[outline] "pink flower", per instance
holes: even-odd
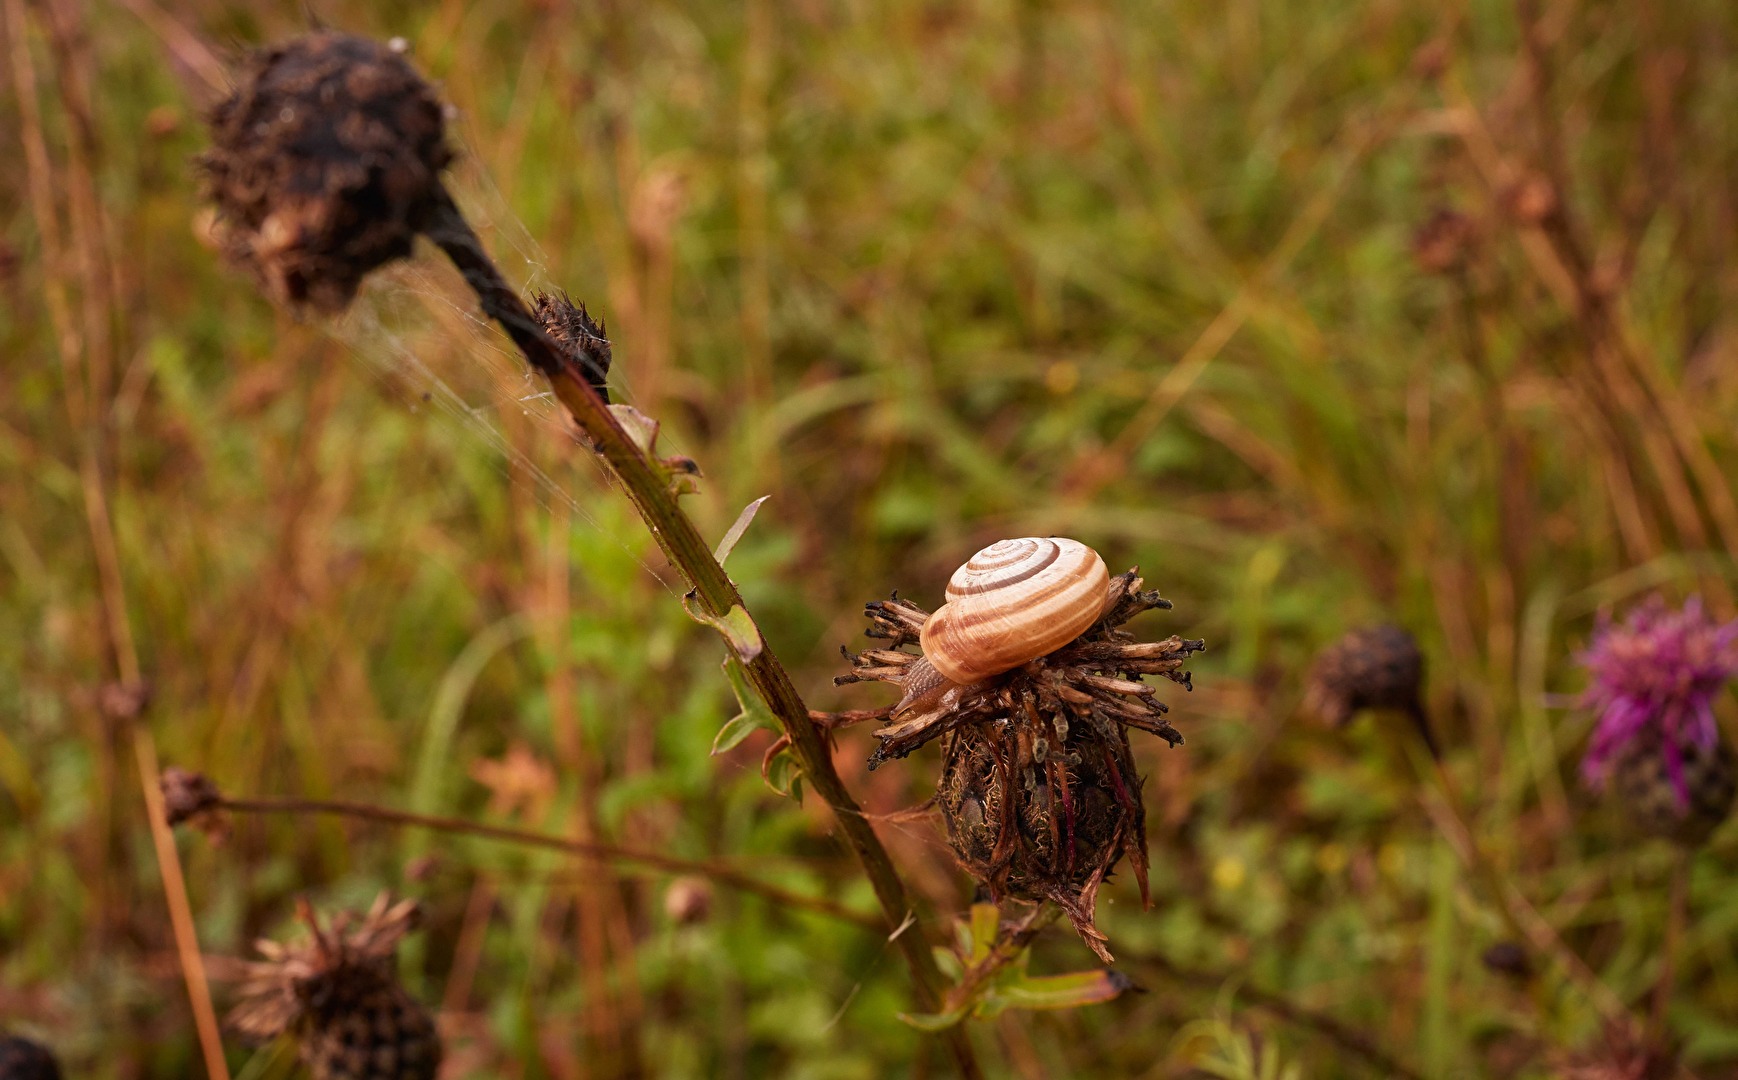
[[[1603,618],[1588,649],[1577,657],[1592,679],[1580,702],[1598,711],[1598,720],[1582,765],[1583,777],[1596,789],[1604,787],[1612,759],[1640,737],[1657,741],[1679,801],[1687,807],[1690,796],[1684,778],[1682,748],[1692,742],[1703,750],[1712,749],[1719,735],[1711,703],[1724,685],[1738,674],[1738,620],[1721,626],[1706,618],[1698,599],[1691,599],[1680,612],[1672,610],[1657,595],[1631,611],[1621,625]]]

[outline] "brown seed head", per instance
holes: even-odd
[[[16,1036],[0,1035],[0,1080],[61,1080],[62,1074],[54,1057],[46,1048],[32,1041]]]
[[[164,800],[167,822],[171,827],[190,822],[197,826],[208,829],[218,824],[222,799],[220,791],[205,775],[173,766],[162,769],[159,781]]]
[[[420,911],[413,900],[391,904],[384,893],[352,931],[350,915],[340,915],[324,928],[304,901],[300,914],[312,938],[289,946],[265,940],[257,945],[266,961],[249,964],[241,1001],[230,1014],[228,1024],[243,1035],[263,1043],[288,1032],[297,1042],[301,1059],[316,1080],[434,1080],[442,1054],[432,1015],[398,983],[394,960],[397,943],[416,925]]]
[[[1393,625],[1382,625],[1354,630],[1319,655],[1311,671],[1306,706],[1324,719],[1337,726],[1346,724],[1355,713],[1365,708],[1388,709],[1410,712],[1417,709],[1424,662],[1415,639],[1403,628]]]
[[[331,32],[318,32],[258,51],[249,58],[235,90],[209,117],[213,146],[201,159],[209,197],[218,209],[217,233],[228,255],[259,273],[269,291],[282,302],[333,311],[348,305],[368,271],[411,252],[414,235],[428,223],[443,197],[439,174],[453,159],[444,137],[444,108],[432,88],[397,51],[371,39]]]

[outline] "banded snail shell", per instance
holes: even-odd
[[[946,591],[948,600],[929,617],[920,634],[923,654],[945,678],[960,684],[975,683],[1057,650],[1079,636],[1102,616],[1109,600],[1109,574],[1101,557],[1088,546],[1067,538],[1025,538],[1000,541],[978,552],[952,575]]]

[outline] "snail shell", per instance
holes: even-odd
[[[924,656],[943,677],[957,684],[975,683],[1057,650],[1079,636],[1102,616],[1109,600],[1109,574],[1101,557],[1088,546],[1067,538],[1025,538],[1000,541],[978,552],[952,575],[946,591],[948,600],[932,614],[920,632]]]

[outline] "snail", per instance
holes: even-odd
[[[1174,747],[1182,742],[1147,678],[1153,675],[1190,688],[1186,660],[1206,646],[1199,640],[1140,641],[1125,626],[1138,614],[1172,607],[1157,591],[1146,591],[1136,568],[1111,578],[1097,552],[1065,537],[1003,540],[980,551],[950,578],[944,604],[932,613],[899,596],[867,603],[868,636],[884,643],[847,657],[853,669],[834,683],[885,681],[903,694],[896,707],[834,715],[843,723],[881,719],[871,769],[939,740],[943,768],[935,800],[951,847],[963,868],[995,897],[1053,901],[1061,907],[1090,949],[1109,963],[1104,935],[1094,926],[1094,899],[1099,884],[1123,858],[1146,899],[1147,854],[1141,782],[1128,732],[1150,732]]]
[[[946,589],[947,602],[930,615],[919,637],[923,654],[908,676],[898,715],[943,704],[950,691],[984,681],[1046,655],[1076,639],[1102,617],[1112,598],[1108,571],[1098,552],[1075,540],[1057,537],[1006,539],[982,549],[952,575]]]

